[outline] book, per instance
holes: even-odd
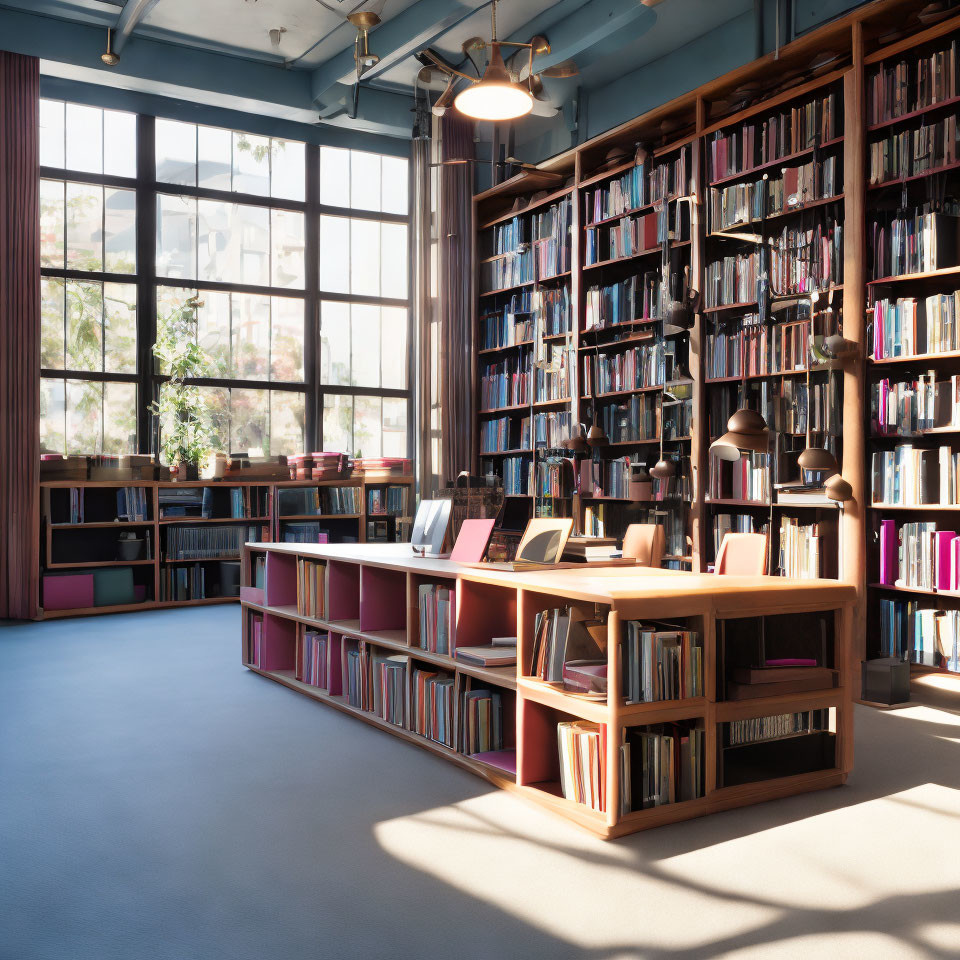
[[[450,556],[451,560],[457,562],[478,562],[483,560],[491,534],[496,523],[495,519],[465,519],[462,524]]]
[[[498,692],[485,689],[463,689],[460,698],[460,718],[459,735],[457,749],[462,753],[469,756],[503,750],[504,741],[502,695]]]
[[[606,725],[582,721],[557,723],[557,729],[561,792],[566,799],[585,805],[591,809],[601,812],[606,811]]]
[[[693,725],[668,723],[644,727],[628,727],[624,729],[620,752],[620,814],[696,799],[704,795],[705,740],[703,730]]]
[[[449,585],[427,583],[418,585],[419,624],[420,628],[419,644],[420,648],[432,652],[453,656],[456,652],[457,612],[456,589]]]
[[[606,622],[601,620],[584,620],[573,608],[565,607],[538,612],[535,619],[532,655],[532,675],[540,680],[558,684],[563,682],[563,666],[567,661],[604,659],[606,647]]]
[[[505,666],[517,663],[516,647],[512,648],[499,645],[491,644],[487,645],[465,647],[461,647],[456,650],[456,658],[467,663],[483,666]]]
[[[703,640],[697,632],[669,625],[630,620],[626,622],[622,656],[622,693],[627,704],[690,698],[703,696]]]

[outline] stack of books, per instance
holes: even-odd
[[[565,798],[600,812],[606,811],[606,725],[583,721],[559,722],[557,728],[561,790]]]
[[[638,389],[662,385],[665,379],[665,355],[662,342],[641,345],[619,352],[606,352],[584,355],[583,360],[583,375],[581,383],[581,392],[583,396]]]
[[[590,536],[577,536],[569,538],[564,548],[562,560],[567,561],[597,562],[607,560],[622,555],[617,545],[618,541],[612,537]]]
[[[606,660],[606,621],[601,619],[584,619],[573,608],[565,607],[538,612],[535,619],[532,655],[532,676],[549,683],[562,683],[564,679],[564,664],[571,661],[590,660]]]
[[[468,756],[503,749],[503,723],[501,693],[484,689],[472,690],[464,689],[461,693],[458,751]]]
[[[406,682],[408,659],[405,655],[387,655],[376,651],[373,656],[371,673],[372,689],[372,707],[374,714],[387,722],[404,728],[406,721]]]
[[[704,795],[705,742],[702,728],[678,724],[661,724],[647,727],[627,727],[624,732],[624,740],[620,749],[620,816],[638,810],[696,799]]]
[[[627,703],[639,703],[690,698],[703,696],[703,649],[702,640],[698,633],[678,627],[627,621],[623,655],[623,694]]]
[[[827,667],[818,665],[815,660],[807,659],[791,660],[769,660],[761,667],[742,667],[732,669],[726,683],[726,700],[741,700],[772,696],[790,695],[834,688],[836,682],[837,672]]]
[[[411,693],[412,693],[411,716],[414,732],[436,742],[453,748],[453,730],[454,678],[447,674],[421,669],[413,669]]]
[[[439,584],[421,584],[418,589],[420,634],[419,643],[420,648],[432,652],[453,656],[456,651],[457,609],[455,588]]]
[[[326,566],[323,562],[310,561],[298,556],[297,561],[297,611],[299,615],[315,618],[323,618],[325,607],[324,599]]]
[[[713,529],[713,542],[717,553],[724,538],[728,532],[749,533],[755,532],[754,519],[752,515],[746,514],[717,513],[712,518]],[[756,532],[765,532],[765,527]]]
[[[328,635],[325,631],[304,630],[299,638],[299,655],[297,659],[297,667],[296,678],[307,684],[327,690],[329,686],[328,675],[328,660],[327,655]]]

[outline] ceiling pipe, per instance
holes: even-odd
[[[126,0],[113,31],[112,52],[118,59],[127,41],[135,28],[158,0]]]

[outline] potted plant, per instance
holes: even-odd
[[[150,407],[151,413],[161,422],[161,451],[177,480],[197,480],[199,473],[199,464],[220,445],[199,387],[184,381],[210,376],[214,371],[214,365],[198,341],[198,324],[197,311],[203,304],[195,295],[164,317],[158,317],[157,339],[152,352],[171,379],[161,389],[159,397]]]

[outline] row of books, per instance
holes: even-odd
[[[576,347],[559,344],[546,345],[544,360],[534,365],[534,397],[537,402],[566,399],[572,396],[574,391],[573,377],[575,372],[576,354]]]
[[[297,557],[297,611],[299,615],[322,619],[325,615],[325,581],[326,567],[325,563]]]
[[[270,490],[266,487],[191,487],[179,485],[175,487],[161,487],[158,492],[159,516],[163,519],[182,518],[196,518],[211,519],[220,516],[236,519],[269,517],[270,513]],[[224,512],[225,506],[230,512]],[[226,498],[221,502],[223,494]]]
[[[481,454],[487,453],[504,452],[512,450],[530,450],[529,415],[521,418],[505,416],[497,418],[492,418],[482,421],[479,429]]]
[[[419,647],[430,652],[454,656],[456,651],[457,615],[456,588],[438,584],[421,584],[418,588],[419,628]]]
[[[406,724],[406,681],[409,658],[400,654],[389,655],[376,653],[372,656],[371,669],[372,705],[374,714],[389,723],[403,728]]]
[[[835,139],[842,133],[842,110],[839,96],[834,90],[825,95],[816,97],[805,103],[773,114],[765,119],[745,121],[738,129],[716,132],[709,144],[710,176],[713,181],[747,172],[754,168],[800,152],[821,143]]]
[[[623,649],[622,692],[628,704],[643,703],[699,697],[704,695],[704,663],[702,637],[696,632],[675,626],[627,621]]]
[[[955,531],[938,529],[936,522],[907,522],[899,526],[894,519],[883,519],[881,523],[880,536],[879,583],[889,586],[900,586],[941,591],[960,591],[960,536]]]
[[[806,370],[812,361],[809,352],[810,321],[806,320],[770,325],[751,322],[753,315],[725,328],[718,328],[717,333],[708,333],[706,339],[706,377],[719,378],[768,375]]]
[[[892,132],[882,139],[871,141],[869,145],[869,183],[875,185],[910,177],[937,170],[955,163],[957,159],[957,120],[956,115],[925,123],[914,129]]]
[[[618,216],[648,205],[686,194],[689,182],[687,148],[681,148],[674,158],[654,164],[648,159],[644,159],[606,184],[584,192],[584,207],[587,226]]]
[[[645,393],[630,397],[621,403],[609,403],[599,406],[600,421],[606,435],[612,444],[659,438],[661,422],[661,395],[656,393]]]
[[[756,528],[753,515],[749,514],[737,514],[722,512],[717,512],[712,519],[713,541],[715,552],[719,552],[720,547],[726,534],[731,532],[740,533],[766,532],[766,525]]]
[[[630,496],[631,468],[631,457],[623,456],[608,460],[583,458],[580,467],[580,493],[586,496],[620,498],[626,499]]]
[[[545,682],[561,684],[564,680],[564,666],[572,662],[605,661],[606,635],[606,621],[602,619],[585,619],[571,606],[540,611],[535,616],[531,666],[531,675]]]
[[[888,378],[883,378],[871,385],[870,409],[872,430],[876,433],[891,435],[909,435],[939,427],[960,426],[960,376],[954,374],[947,380],[937,380],[935,371],[931,370],[910,380],[892,381]]]
[[[321,527],[320,522],[300,521],[285,521],[281,531],[281,542],[290,543],[325,543],[334,542],[331,537],[331,531],[325,527]],[[335,542],[357,542],[356,534],[337,534]]]
[[[875,360],[957,351],[960,347],[960,290],[947,294],[934,294],[925,298],[899,298],[894,301],[883,299],[875,301],[873,307],[873,332],[872,355]]]
[[[480,340],[479,349],[484,350],[508,347],[532,343],[534,331],[534,321],[528,312],[517,314],[507,306],[502,311],[485,313],[479,319]],[[532,291],[526,290],[524,294],[528,296]]]
[[[411,695],[411,719],[414,732],[429,739],[452,748],[454,747],[454,678],[450,674],[422,669],[414,669],[412,676]]]
[[[896,658],[928,666],[944,666],[952,672],[960,672],[960,652],[957,647],[960,636],[960,609],[940,610],[933,607],[921,607],[917,601],[881,598],[879,602],[880,642],[880,652],[882,656]]]
[[[567,468],[562,458],[552,456],[537,461],[534,476],[534,486],[533,493],[539,500],[565,497],[569,495],[569,485]],[[543,505],[540,503],[541,515],[548,515],[542,511]],[[558,515],[554,512],[549,515]]]
[[[795,518],[785,516],[781,518],[780,531],[779,568],[782,576],[790,578],[815,579],[822,575],[821,556],[821,525],[817,523],[804,524]]]
[[[538,279],[544,279],[570,271],[571,264],[572,199],[568,196],[533,216],[532,221],[533,239],[536,263],[536,275]]]
[[[630,323],[636,320],[651,321],[661,317],[661,285],[659,272],[649,271],[611,284],[591,286],[587,289],[585,299],[585,330],[600,329]]]
[[[872,499],[874,504],[902,506],[935,505],[956,505],[960,470],[960,454],[945,446],[922,449],[909,444],[898,444],[891,450],[877,450],[872,453]]]
[[[525,496],[531,494],[533,483],[533,465],[530,457],[522,456],[504,457],[501,464],[502,472],[502,479],[504,495],[509,496]],[[487,473],[496,473],[496,464],[490,463]]]
[[[933,211],[928,203],[916,208],[912,212],[891,218],[888,223],[879,218],[873,222],[869,229],[874,279],[931,271],[956,265],[960,256],[958,237],[960,233],[960,218],[955,204],[948,203]]]
[[[919,57],[912,62],[905,59],[889,65],[881,65],[867,78],[868,124],[880,124],[915,111],[919,111],[957,96],[960,89],[958,80],[957,43],[954,39],[948,47]]]
[[[358,515],[362,509],[362,489],[358,486],[331,486],[329,487],[303,487],[282,489],[278,491],[278,512],[280,517],[289,516],[332,515]]]
[[[727,745],[733,747],[830,730],[829,708],[799,712],[759,717],[730,721],[727,725]]]
[[[604,352],[583,356],[582,395],[590,395],[632,390],[643,387],[661,386],[665,379],[665,356],[662,341],[636,346],[620,352]]]
[[[599,724],[586,721],[572,721],[557,723],[558,749],[561,791],[565,798],[600,812],[606,811],[606,764],[605,760],[607,728],[605,724]]]
[[[770,501],[771,493],[770,468],[770,455],[765,453],[752,452],[744,453],[738,461],[733,462],[720,460],[714,456],[710,458],[709,478],[707,495],[713,499],[732,499],[766,503]]]
[[[166,527],[166,560],[196,560],[238,557],[244,543],[269,541],[269,529],[253,525],[216,525],[212,524],[198,527],[173,525]]]
[[[704,796],[705,731],[700,727],[683,724],[662,724],[645,727],[629,727],[624,730],[624,740],[620,749],[620,815],[632,812],[678,802],[685,802]]]
[[[807,229],[784,227],[779,234],[771,239],[770,246],[771,253],[770,288],[774,296],[787,296],[807,293],[817,290],[826,290],[843,282],[843,228],[840,222],[834,218]]]
[[[607,225],[587,228],[585,232],[584,259],[585,265],[633,256],[656,249],[669,235],[668,207],[664,204],[662,211],[624,217]]]
[[[840,182],[837,175],[838,161],[836,156],[830,155],[817,162],[812,161],[794,167],[784,167],[778,178],[730,184],[719,188],[711,187],[708,194],[706,210],[708,231],[715,232],[726,230],[736,226],[757,222],[795,208],[799,209],[813,201],[831,198],[839,193]]]
[[[528,232],[529,226],[527,218],[523,216],[516,216],[509,220],[494,226],[493,231],[493,241],[492,255],[500,255],[515,252],[530,241],[531,237]]]
[[[469,690],[463,689],[460,696],[460,711],[457,748],[461,753],[469,756],[504,749],[504,730],[502,696],[500,692],[484,689]]]
[[[572,428],[572,414],[568,411],[552,411],[550,412],[539,412],[534,415],[534,434],[535,446],[539,449],[546,448],[553,449],[560,448],[571,434]],[[528,425],[530,418],[525,418]]]
[[[121,521],[148,521],[150,514],[147,501],[148,487],[122,487],[115,491],[116,502],[115,519]],[[86,522],[86,487],[69,487],[68,491],[69,499],[69,524],[81,524]],[[113,493],[108,491],[108,496],[113,497]],[[98,489],[95,495],[99,495]]]
[[[198,563],[191,566],[173,566],[160,569],[160,601],[181,601],[203,599],[207,598],[206,583],[206,575],[207,567],[203,564]]]
[[[547,288],[526,289],[512,295],[509,302],[499,310],[485,312],[480,318],[480,350],[511,346],[532,341],[537,330],[544,336],[563,335],[571,330],[571,309],[569,288],[565,283]]]
[[[501,361],[487,364],[482,368],[480,398],[480,409],[485,410],[494,410],[502,407],[526,404],[530,402],[530,365],[522,357],[507,357]]]
[[[534,258],[534,249],[528,246],[519,252],[506,253],[494,259],[480,262],[480,283],[481,295],[515,287],[524,284],[534,283],[536,276],[536,262]]]
[[[306,629],[301,631],[298,637],[298,655],[296,661],[296,679],[308,684],[325,690],[329,690],[328,667],[328,634],[324,631]]]
[[[367,489],[367,514],[374,516],[388,515],[393,516],[410,516],[410,486],[405,484],[396,485]]]

